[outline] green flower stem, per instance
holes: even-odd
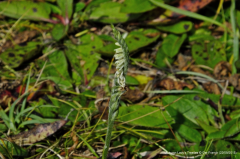
[[[116,52],[114,56],[115,59],[116,69],[117,70],[114,77],[113,85],[111,93],[111,95],[109,103],[108,125],[108,127],[105,141],[105,145],[103,151],[102,159],[107,159],[108,152],[110,145],[111,138],[111,134],[113,129],[114,123],[115,120],[118,115],[119,109],[119,100],[121,96],[125,91],[125,77],[127,72],[128,66],[129,54],[128,47],[125,41],[121,35],[120,32],[115,29],[113,25],[112,26],[114,37],[114,39],[118,42],[115,44],[121,48],[115,49]]]
[[[106,159],[107,157],[110,144],[111,138],[111,134],[113,129],[114,123],[115,120],[118,115],[119,109],[119,100],[121,96],[124,92],[118,90],[116,86],[115,85],[112,89],[111,96],[109,104],[109,108],[108,121],[108,127],[106,136],[105,140],[105,144],[103,152],[102,159]],[[114,82],[116,85],[117,83],[117,81],[115,77]]]

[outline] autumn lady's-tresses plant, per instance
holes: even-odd
[[[103,152],[102,159],[106,159],[107,158],[108,150],[110,145],[111,137],[111,133],[113,128],[114,122],[118,114],[119,102],[119,100],[121,96],[125,91],[125,79],[128,68],[129,54],[128,46],[127,45],[124,39],[118,30],[115,29],[113,25],[112,26],[114,38],[117,42],[115,44],[121,48],[115,49],[116,54],[115,52],[114,59],[115,57],[116,70],[117,70],[114,77],[110,100],[109,103],[109,108],[108,123],[107,136],[106,134],[105,144]]]

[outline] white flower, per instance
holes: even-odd
[[[121,88],[125,88],[125,77],[128,64],[128,48],[124,40],[119,31],[117,31],[113,26],[113,29],[114,37],[117,42],[115,43],[118,47],[119,46],[121,47],[114,50],[116,52],[114,56],[115,60],[117,61],[115,61],[117,72],[116,70],[115,76],[119,85]]]

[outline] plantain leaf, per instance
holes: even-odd
[[[49,16],[51,12],[51,5],[45,2],[39,2],[39,3],[28,1],[13,1],[9,2],[5,1],[6,2],[0,2],[0,10],[1,14],[14,18],[18,18],[17,19],[21,17],[24,19],[28,19],[37,21],[41,20],[45,21],[49,21],[50,17]]]

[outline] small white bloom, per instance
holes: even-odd
[[[123,53],[123,52],[122,48],[118,48],[114,50],[116,51],[114,52],[119,53]]]
[[[117,42],[116,41],[115,45],[120,46],[122,46]]]
[[[118,59],[115,63],[117,66],[120,65],[124,64],[125,60],[126,59],[120,59],[119,61]]]
[[[124,58],[125,57],[121,54],[115,54],[114,57],[116,60]]]

